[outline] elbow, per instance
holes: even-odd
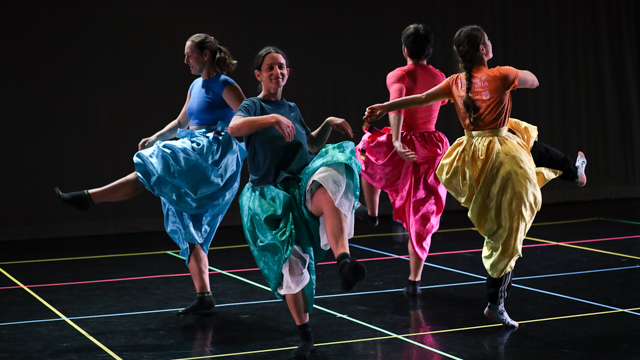
[[[236,137],[244,136],[244,134],[242,133],[240,121],[237,120],[239,119],[233,118],[229,124],[228,128],[227,126],[227,131],[231,136]]]
[[[241,133],[237,122],[232,121],[229,125],[228,128],[228,134],[234,137],[239,137],[243,135]]]

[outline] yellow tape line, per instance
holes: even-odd
[[[135,256],[147,255],[164,254],[168,252],[174,252],[178,254],[179,250],[172,250],[170,251],[161,251],[138,253],[104,255],[80,257],[60,258],[51,259],[29,260],[22,261],[0,262],[0,265],[34,263],[58,261],[95,259],[104,258]],[[533,224],[533,226],[546,225],[550,225],[600,220],[597,218],[590,218],[588,219],[584,219],[564,221]],[[353,239],[360,238],[380,237],[389,236],[406,235],[408,232],[402,232],[400,233],[368,234],[354,236]],[[435,231],[439,233],[475,230],[477,228],[472,227],[470,228],[462,228],[441,230]],[[216,250],[245,247],[249,245],[244,244],[242,245],[238,245],[215,247],[210,247],[210,250]]]
[[[525,239],[551,244],[564,246],[574,248],[591,251],[596,252],[612,255],[623,257],[636,259],[640,259],[640,257],[639,257],[623,254],[611,252],[580,246],[570,244],[562,243],[551,241],[528,237],[525,237]]]
[[[629,308],[631,309],[614,310],[582,314],[564,316],[548,318],[519,321],[520,324],[574,318],[601,315],[624,312],[627,311],[635,311],[640,310],[640,308]],[[244,352],[222,354],[190,358],[174,359],[177,360],[192,360],[213,358],[233,356],[253,354],[296,349],[296,347],[286,347],[284,348],[280,348],[259,350]],[[478,329],[503,326],[501,324],[492,324],[470,327],[424,332],[399,335],[401,337],[407,337],[434,334],[461,331]],[[372,341],[392,339],[396,338],[396,336],[383,336],[371,338],[349,340],[315,344],[316,347],[321,346],[335,345],[348,343]]]
[[[36,294],[31,290],[25,286],[1,268],[0,267],[0,272],[1,272],[10,279],[38,300],[65,321],[90,340],[101,348],[115,359],[122,360],[122,359],[94,338],[56,309]]]
[[[169,251],[161,251],[138,253],[121,254],[103,255],[91,256],[79,257],[61,258],[51,259],[29,260],[22,261],[4,262],[0,263],[0,265],[17,264],[31,263],[46,262],[56,261],[77,260],[81,260],[103,258],[123,257],[132,256],[148,255],[163,254],[170,252],[178,253],[180,250],[173,250]],[[238,245],[215,247],[211,247],[210,250],[218,250],[231,248],[248,247],[245,243],[244,245]]]

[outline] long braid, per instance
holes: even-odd
[[[473,84],[472,73],[473,69],[479,64],[482,59],[479,48],[485,41],[484,31],[477,25],[462,27],[456,34],[454,38],[454,49],[459,59],[460,70],[465,72],[466,86],[466,90],[463,102],[464,109],[469,115],[469,120],[472,126],[477,126],[478,118],[480,109],[472,98],[471,93]]]
[[[465,95],[463,99],[463,104],[465,109],[469,115],[469,121],[474,127],[476,124],[474,121],[479,113],[479,108],[473,99],[471,98],[470,93],[473,85],[472,78],[472,69],[468,68],[465,69],[466,77],[466,91]]]

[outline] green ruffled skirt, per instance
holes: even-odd
[[[283,281],[282,267],[291,255],[294,245],[298,245],[309,258],[308,270],[311,278],[304,289],[307,302],[307,312],[313,308],[316,284],[315,265],[323,259],[327,251],[320,247],[319,219],[308,211],[305,204],[307,183],[316,171],[322,167],[334,164],[344,164],[347,180],[352,182],[355,200],[359,198],[359,183],[360,165],[355,155],[355,146],[353,142],[346,141],[336,144],[325,145],[308,166],[295,178],[288,178],[277,184],[258,188],[247,184],[242,192],[239,200],[244,232],[255,260],[271,290],[278,298],[285,299],[276,291]]]

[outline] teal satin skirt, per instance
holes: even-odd
[[[320,247],[319,220],[308,211],[305,204],[306,198],[305,192],[308,181],[317,170],[324,166],[335,164],[344,164],[347,178],[354,184],[353,188],[355,200],[359,198],[359,183],[360,165],[355,156],[355,148],[354,143],[346,141],[336,144],[326,145],[298,177],[286,179],[275,185],[256,188],[247,183],[240,197],[240,208],[245,235],[254,258],[272,292],[280,299],[285,299],[276,291],[283,281],[282,267],[291,255],[294,245],[299,245],[304,253],[310,256],[308,268],[310,280],[304,289],[307,302],[307,312],[313,308],[316,285],[315,265],[324,258],[326,251]]]

